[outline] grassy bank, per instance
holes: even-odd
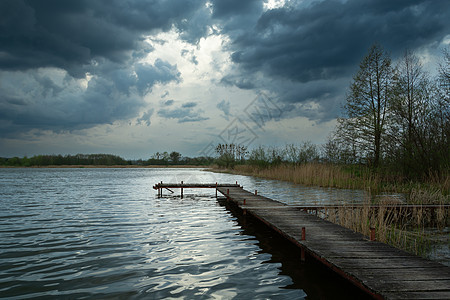
[[[368,168],[360,167],[341,166],[328,164],[311,163],[300,165],[281,165],[263,168],[249,165],[237,165],[232,169],[225,169],[213,168],[214,171],[253,176],[269,179],[281,180],[303,185],[352,189],[362,189],[368,191],[369,195],[387,192],[405,193],[408,204],[426,205],[432,204],[440,206],[433,210],[422,208],[412,210],[392,209],[393,200],[386,197],[378,197],[378,203],[373,203],[369,196],[362,208],[356,209],[344,206],[336,210],[324,210],[319,215],[323,218],[368,236],[370,235],[370,228],[375,228],[377,240],[418,255],[427,256],[435,243],[435,237],[430,234],[428,228],[437,228],[438,232],[449,226],[449,212],[441,205],[450,204],[449,190],[450,186],[450,177],[440,178],[431,178],[422,182],[406,181],[400,177],[372,172]]]

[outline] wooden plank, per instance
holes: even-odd
[[[370,269],[352,269],[351,273],[358,277],[364,276],[367,278],[382,278],[393,281],[399,278],[409,278],[414,273],[414,280],[441,280],[450,278],[450,273],[449,268],[422,268],[418,267],[414,268],[402,268],[394,269],[386,266],[386,268]]]
[[[370,285],[376,290],[383,292],[383,293],[388,292],[416,292],[441,291],[445,291],[450,292],[450,279],[436,280],[407,280],[409,279],[397,281],[377,279],[370,281]]]
[[[407,258],[385,257],[387,258],[360,258],[356,257],[352,258],[346,258],[334,257],[329,260],[338,265],[347,269],[351,269],[355,268],[360,269],[369,269],[386,268],[387,265],[392,268],[417,268],[418,265],[422,268],[434,268],[439,269],[442,265],[438,263],[432,261],[419,258],[420,257],[411,256]]]
[[[382,294],[388,299],[394,299],[392,300],[402,299],[433,299],[438,300],[436,299],[446,300],[450,299],[450,292],[448,291],[437,291],[415,292],[407,292],[398,291],[394,292],[386,292]]]

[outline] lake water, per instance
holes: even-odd
[[[152,187],[156,182],[209,182],[232,183],[237,181],[249,190],[257,189],[260,194],[292,204],[304,204],[306,198],[312,203],[334,203],[348,199],[361,202],[364,196],[361,192],[327,189],[303,188],[289,184],[243,176],[206,172],[199,169],[0,169],[0,298],[17,299],[37,298],[106,299],[294,299],[340,298],[345,299],[366,297],[361,292],[310,258],[304,263],[300,262],[298,249],[252,218],[234,214],[217,201],[214,190],[185,190],[185,198],[181,199],[177,190],[173,196],[166,192],[165,197],[159,199]]]

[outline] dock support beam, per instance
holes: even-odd
[[[305,262],[305,249],[302,245],[301,247],[301,261],[304,262]],[[305,227],[302,227],[301,240],[304,241],[306,240],[306,231]]]
[[[375,241],[376,239],[375,232],[375,228],[371,227],[370,228],[370,241]]]
[[[181,197],[183,200],[183,189],[181,186]],[[182,186],[183,185],[183,181],[181,181]]]

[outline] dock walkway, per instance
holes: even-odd
[[[376,298],[383,299],[450,299],[450,268],[442,264],[418,257],[383,243],[372,241],[365,236],[307,213],[299,209],[247,191],[238,186],[217,186],[216,190],[223,194],[230,201],[242,209],[244,213],[251,214],[278,232],[283,236],[300,247],[305,252],[314,257]]]

